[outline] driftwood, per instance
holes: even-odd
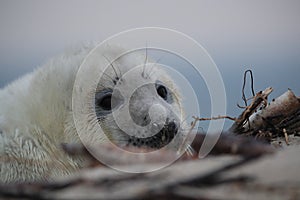
[[[41,183],[10,185],[4,185],[0,186],[0,194],[3,198],[42,199],[242,199],[251,197],[255,199],[298,199],[300,196],[300,179],[298,165],[300,161],[300,148],[292,148],[273,155],[261,157],[250,157],[244,158],[233,156],[212,156],[202,159],[179,162],[161,170],[149,173],[123,173],[104,167],[98,167],[91,169],[84,169],[79,173],[67,178],[63,178],[50,183]]]
[[[194,117],[195,121],[194,123],[198,121],[214,120],[225,119],[229,119],[234,121],[233,125],[229,128],[228,132],[236,135],[240,135],[253,136],[262,140],[271,141],[275,138],[280,137],[284,137],[287,145],[289,135],[294,135],[299,136],[300,128],[300,97],[296,97],[294,93],[290,89],[286,92],[277,98],[272,100],[271,102],[268,102],[268,97],[273,90],[270,86],[264,90],[257,93],[251,98],[252,100],[251,104],[244,107],[244,110],[237,118],[228,116],[221,116],[206,118]],[[247,100],[243,94],[243,99]],[[238,105],[241,109],[242,107]]]
[[[269,88],[267,88],[263,91],[258,92],[253,98],[253,99],[250,105],[246,107],[244,111],[242,113],[235,121],[235,122],[230,129],[231,130],[234,132],[238,133],[239,132],[244,132],[245,126],[246,124],[249,120],[250,116],[251,116],[260,108],[265,108],[267,105],[267,100],[268,96],[273,90],[271,87]]]
[[[285,137],[287,143],[288,142],[287,135],[293,134],[297,134],[300,129],[300,98],[295,96],[295,95],[290,89],[286,92],[277,98],[268,103],[267,96],[272,92],[272,88],[267,88],[267,89],[256,94],[253,99],[251,104],[247,106],[241,115],[237,118],[232,126],[229,130],[236,134],[252,135],[258,138],[262,138],[271,141],[272,138],[279,137]]]
[[[4,185],[0,186],[0,197],[39,199],[60,199],[65,198],[88,199],[92,198],[103,199],[150,199],[159,198],[163,199],[176,198],[174,199],[189,198],[185,196],[191,194],[182,194],[182,190],[189,185],[196,186],[200,188],[217,185],[227,182],[244,181],[248,181],[248,177],[238,176],[235,178],[225,179],[222,177],[225,172],[246,164],[266,154],[273,153],[274,149],[270,146],[249,138],[238,137],[226,134],[221,134],[220,139],[212,151],[212,155],[219,155],[224,154],[233,155],[241,155],[237,157],[223,158],[219,160],[213,157],[205,159],[198,159],[197,155],[192,156],[188,154],[183,155],[176,163],[160,171],[149,173],[123,173],[106,167],[92,156],[86,148],[79,144],[63,144],[63,148],[70,154],[80,154],[90,161],[88,165],[80,172],[68,178],[64,178],[50,183],[42,183],[20,184]],[[171,152],[166,151],[158,157],[153,157],[138,164],[129,166],[132,168],[137,168],[153,166],[175,155]],[[131,160],[127,160],[126,156],[114,155],[110,148],[101,148],[102,154],[111,157],[118,156],[118,162],[122,161],[124,165],[128,165]],[[191,146],[197,153],[204,139],[205,135],[201,134],[197,134],[194,141]],[[201,194],[198,198],[205,198]]]
[[[239,136],[234,136],[230,134],[226,133],[222,133],[219,138],[209,155],[238,155],[242,157],[258,157],[265,154],[274,153],[275,151],[274,147],[253,139],[245,137]],[[131,163],[135,163],[137,162],[136,158],[134,161],[131,157],[125,156],[127,155],[126,151],[131,151],[131,148],[126,148],[123,155],[120,155],[120,152],[115,152],[111,146],[105,146],[105,145],[100,148],[95,146],[90,146],[87,148],[93,150],[94,155],[91,155],[89,151],[81,144],[62,144],[63,148],[68,154],[73,155],[81,155],[85,158],[86,162],[86,167],[104,166],[104,164],[100,162],[94,157],[100,150],[102,154],[96,155],[106,160],[116,160],[115,165],[130,165]],[[153,164],[162,162],[168,160],[173,160],[184,161],[189,160],[198,159],[198,152],[205,138],[209,140],[211,136],[200,133],[194,135],[194,139],[195,138],[193,142],[184,154],[178,159],[175,159],[179,156],[174,152],[168,151],[164,151],[160,154],[147,155],[147,158],[141,156],[138,162],[144,164]],[[193,153],[190,153],[191,149]]]
[[[265,154],[274,153],[275,149],[271,146],[256,140],[250,138],[239,136],[234,136],[230,134],[226,133],[222,133],[219,138],[217,142],[210,153],[210,155],[219,155],[224,154],[235,155],[239,155],[243,157],[257,157]],[[126,156],[126,152],[124,152],[124,156],[120,156],[119,152],[114,152],[111,146],[102,146],[101,148],[94,146],[89,146],[88,149],[93,149],[93,152],[101,151],[101,155],[104,159],[108,158],[118,160],[117,164],[121,164],[126,165],[132,163],[132,160]],[[85,147],[81,144],[63,144],[63,149],[71,155],[83,155],[86,159],[91,161],[90,166],[95,166],[102,165],[98,160],[94,158]],[[190,147],[193,149],[194,155],[187,152],[181,156],[179,160],[183,160],[198,159],[198,152],[205,138],[210,140],[211,136],[200,133],[198,133],[193,136],[194,140]],[[150,163],[151,164],[164,161],[164,160],[176,158],[176,153],[169,151],[165,151],[161,154],[157,155],[147,155],[147,160],[141,157],[143,164]],[[131,148],[126,148],[125,150],[131,151]],[[251,149],[251,151],[248,150]]]
[[[225,180],[221,177],[222,173],[226,172],[251,161],[253,159],[245,159],[227,158],[219,160],[211,159],[180,163],[156,172],[144,174],[130,174],[122,173],[103,167],[91,169],[87,171],[83,171],[75,176],[50,183],[41,183],[0,186],[0,190],[2,197],[36,199],[172,199],[187,199],[186,195],[190,196],[192,194],[182,194],[178,193],[178,189],[184,186],[191,186],[201,188],[220,184],[225,182],[244,181],[248,180],[248,177],[240,176],[236,179],[231,179]],[[206,196],[200,195],[196,198],[202,198]]]
[[[239,136],[233,136],[232,134],[228,133],[222,133],[219,138],[217,142],[210,153],[210,155],[219,155],[224,154],[235,155],[239,155],[243,157],[257,157],[266,154],[275,152],[274,148],[271,146],[261,142],[254,140],[255,139]],[[192,146],[196,152],[198,152],[204,140],[205,136],[206,135],[202,134],[197,134],[192,144]],[[208,134],[206,137],[209,139],[210,137]]]

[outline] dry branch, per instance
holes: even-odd
[[[295,96],[295,95],[290,89],[276,99],[273,99],[269,104],[267,101],[267,96],[271,93],[272,89],[268,88],[261,92],[257,93],[253,99],[251,104],[245,108],[245,109],[235,122],[230,129],[233,133],[238,134],[252,135],[258,138],[265,138],[269,140],[272,138],[280,136],[287,138],[286,134],[294,134],[299,131],[300,123],[300,98]]]
[[[245,107],[245,109],[239,117],[237,118],[235,122],[230,129],[231,131],[236,132],[234,133],[244,132],[246,122],[249,120],[250,116],[254,113],[261,107],[263,108],[267,106],[267,101],[268,95],[274,90],[270,87],[268,88],[267,88],[263,91],[258,92],[254,97],[250,105]]]

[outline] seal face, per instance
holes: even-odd
[[[151,148],[156,149],[161,148],[170,143],[177,134],[181,128],[180,111],[180,96],[174,82],[158,64],[154,63],[144,63],[141,66],[141,61],[145,62],[145,58],[128,63],[128,58],[124,58],[120,57],[112,63],[104,72],[105,75],[100,79],[95,96],[95,107],[96,115],[101,126],[108,138],[114,143],[120,146],[130,146]],[[126,116],[121,113],[125,111],[126,104],[128,104],[128,112]],[[142,55],[133,55],[138,58],[142,58]],[[130,121],[126,120],[130,117]],[[138,126],[138,130],[134,129]]]

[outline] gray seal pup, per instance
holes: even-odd
[[[84,161],[78,156],[72,156],[65,153],[61,147],[61,143],[80,143],[81,139],[78,135],[73,119],[72,98],[74,83],[78,70],[85,58],[95,46],[90,44],[70,50],[50,60],[34,71],[13,82],[0,91],[0,157],[1,161],[0,174],[0,183],[17,182],[49,181],[61,176],[72,174],[82,167]],[[180,132],[183,123],[180,116],[182,111],[181,96],[174,81],[165,71],[158,68],[154,64],[148,68],[140,68],[134,71],[127,76],[122,76],[135,66],[148,63],[144,53],[137,52],[110,62],[115,57],[126,51],[122,47],[108,45],[97,57],[98,67],[103,68],[103,75],[97,84],[96,91],[87,91],[88,96],[83,103],[88,104],[90,110],[86,110],[86,118],[90,117],[89,113],[94,113],[96,117],[86,120],[93,125],[100,124],[107,137],[114,143],[121,147],[132,146],[140,148],[161,148],[169,143]],[[122,107],[127,98],[131,98],[128,101],[129,114],[133,122],[142,127],[149,126],[145,131],[138,131],[134,134],[128,134],[118,127],[123,124],[132,130],[134,126],[121,121],[117,123],[114,119],[113,110]],[[157,105],[154,110],[158,115],[157,121],[160,119],[159,110],[164,109],[164,121],[152,123],[149,114],[152,105]],[[145,83],[146,79],[149,83],[137,88],[129,97],[125,97],[127,88],[137,82]],[[86,136],[89,141],[104,141],[102,136],[90,129]],[[156,126],[160,127],[158,133],[150,134]],[[113,88],[120,87],[120,91]]]

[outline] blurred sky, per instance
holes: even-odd
[[[220,1],[214,0],[200,1],[160,1],[156,0],[146,1],[141,0],[131,1],[127,0],[119,1],[109,0],[105,1],[77,0],[53,0],[49,1],[31,0],[22,1],[16,0],[0,0],[0,87],[4,86],[9,82],[40,65],[49,58],[62,52],[68,47],[88,41],[101,41],[114,34],[132,28],[148,26],[155,26],[175,29],[190,36],[203,45],[217,65],[223,77],[227,94],[227,104],[228,114],[234,116],[241,112],[236,106],[237,101],[241,103],[241,91],[243,71],[249,68],[253,70],[256,90],[261,90],[269,86],[274,87],[273,98],[290,88],[298,95],[300,95],[299,77],[300,67],[300,0],[224,0]],[[207,113],[204,108],[204,118]]]

